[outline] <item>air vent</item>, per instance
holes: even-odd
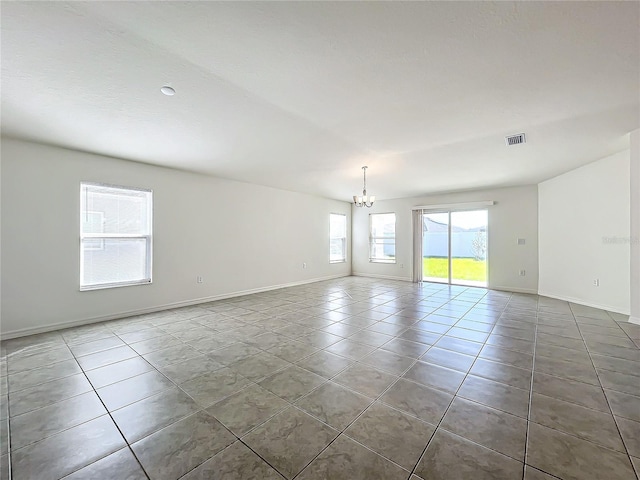
[[[526,142],[525,136],[524,132],[519,134],[513,135],[505,137],[505,141],[507,146],[517,145],[518,144],[522,144]]]

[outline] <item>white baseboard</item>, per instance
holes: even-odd
[[[375,274],[363,273],[353,272],[352,275],[355,276],[374,278],[390,280],[402,281],[411,282],[412,280],[411,278],[405,277],[394,276],[386,275]]]
[[[640,317],[630,316],[629,321],[631,323],[637,324],[640,325]]]
[[[624,311],[618,307],[610,305],[593,303],[594,302],[587,302],[582,299],[548,293],[540,290],[539,295],[544,296],[577,304],[585,306],[622,314],[623,315],[629,315],[630,311]]]
[[[504,286],[496,286],[493,285],[486,287],[490,290],[495,290],[507,292],[519,293],[537,295],[538,293],[537,289],[523,288],[510,287]]]
[[[158,312],[165,310],[196,305],[209,302],[280,289],[284,288],[297,286],[351,276],[348,274],[342,274],[340,275],[334,275],[283,284],[238,291],[212,296],[166,304],[145,308],[126,311],[122,311],[117,313],[92,317],[70,321],[55,323],[40,327],[32,327],[5,332],[1,334],[2,340],[6,340],[31,335],[43,333],[68,328],[80,326],[139,315]]]

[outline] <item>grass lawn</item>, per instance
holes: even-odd
[[[486,282],[486,261],[480,261],[470,258],[452,258],[452,276],[456,279],[477,281]],[[425,277],[448,278],[448,262],[446,258],[426,257],[423,260],[423,271]]]

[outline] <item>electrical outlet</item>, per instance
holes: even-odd
[[[198,284],[202,284],[203,282],[203,277],[201,276],[197,276],[197,280],[196,280]]]
[[[404,268],[404,264],[401,263],[399,266],[401,269]]]
[[[524,238],[517,238],[517,245],[525,245],[526,243],[526,239]]]
[[[594,279],[593,282],[593,286],[598,287],[600,286],[600,282],[599,279]]]
[[[302,267],[304,269],[308,268],[307,267],[307,266],[306,262],[303,262]]]
[[[519,275],[522,276],[526,276],[526,271],[523,269],[519,271]]]

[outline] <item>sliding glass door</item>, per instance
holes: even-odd
[[[450,272],[449,237],[449,212],[443,213],[433,213],[423,214],[423,281],[448,283]]]
[[[487,241],[488,219],[487,210],[473,210],[471,211],[452,211],[432,213],[423,213],[423,240],[422,244],[423,264],[423,281],[438,282],[461,285],[482,286],[487,286]]]

